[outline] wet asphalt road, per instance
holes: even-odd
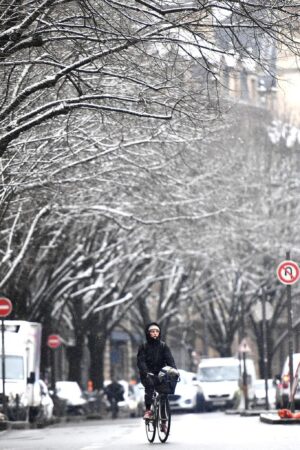
[[[300,425],[284,425],[266,424],[259,421],[259,417],[242,417],[238,415],[227,415],[222,412],[216,412],[205,414],[178,414],[173,416],[171,433],[167,444],[162,444],[157,441],[153,444],[147,442],[142,419],[128,419],[83,421],[76,423],[64,423],[41,429],[21,430],[13,430],[0,432],[0,450],[98,450],[102,449],[117,450],[136,450],[153,445],[166,445],[169,450],[175,449],[190,450],[200,449],[208,450],[294,450],[299,446]]]

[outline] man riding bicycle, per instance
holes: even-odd
[[[146,342],[139,347],[137,355],[137,365],[140,372],[141,383],[145,386],[145,406],[146,410],[143,418],[146,420],[152,418],[151,405],[154,391],[158,385],[159,381],[157,376],[163,367],[168,366],[174,369],[174,373],[178,374],[175,362],[169,347],[162,341],[160,339],[161,332],[160,327],[156,322],[152,322],[145,328]]]

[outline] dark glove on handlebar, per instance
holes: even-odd
[[[153,373],[149,372],[148,372],[146,376],[148,382],[149,382],[153,384],[155,379],[155,375]]]

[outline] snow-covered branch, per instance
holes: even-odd
[[[50,208],[48,205],[43,207],[35,217],[31,225],[25,240],[19,253],[14,260],[10,268],[4,277],[0,281],[0,288],[3,288],[7,282],[11,277],[14,273],[16,269],[22,261],[26,252],[28,249],[31,240],[39,221],[45,214],[49,212]]]

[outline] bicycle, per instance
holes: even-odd
[[[157,431],[159,439],[164,444],[167,440],[170,432],[171,422],[171,414],[169,402],[168,398],[168,394],[160,394],[155,391],[153,395],[153,402],[151,407],[153,418],[145,420],[146,433],[148,441],[153,444],[156,435],[156,431]]]
[[[171,424],[171,413],[169,401],[168,394],[174,393],[175,387],[177,382],[180,381],[178,377],[173,379],[166,376],[164,378],[164,384],[161,383],[156,386],[153,394],[152,403],[151,407],[152,415],[151,419],[145,419],[145,425],[147,438],[150,443],[153,443],[156,435],[156,431],[157,431],[159,439],[162,443],[165,443],[169,437]],[[153,380],[157,380],[157,376],[153,375]]]

